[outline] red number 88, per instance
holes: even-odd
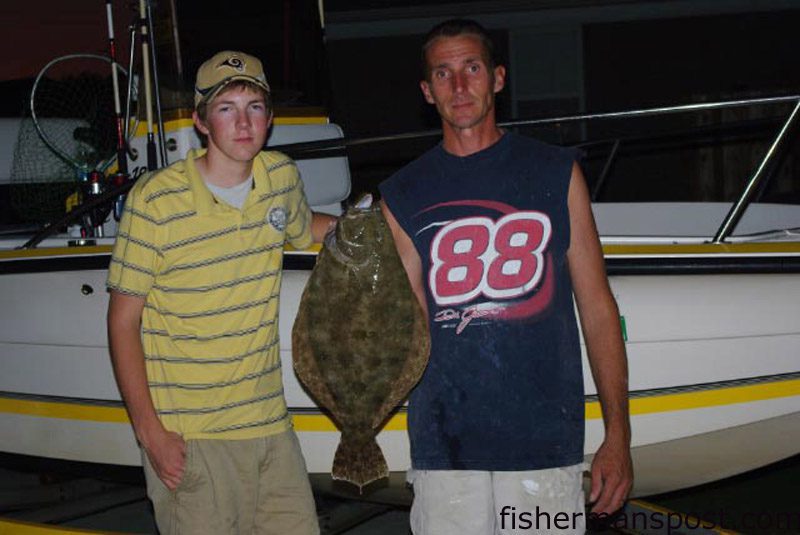
[[[432,266],[429,277],[429,284],[437,304],[450,305],[467,302],[482,294],[493,299],[509,299],[525,294],[537,285],[543,273],[543,254],[551,235],[551,226],[549,218],[541,212],[527,211],[506,215],[495,221],[485,217],[474,217],[457,220],[446,225],[435,235],[431,248]]]

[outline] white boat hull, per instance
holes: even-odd
[[[800,274],[795,273],[756,273],[752,274],[617,275],[610,278],[625,323],[630,371],[631,408],[637,496],[690,486],[739,473],[800,452]],[[129,465],[140,465],[141,459],[114,382],[106,344],[105,315],[107,303],[104,268],[0,274],[0,451],[70,460]],[[309,270],[286,270],[282,289],[280,317],[281,354],[287,398],[310,472],[329,472],[339,435],[332,423],[322,415],[297,381],[291,366],[291,326]],[[378,437],[392,471],[409,468],[409,449],[404,412],[400,410]],[[586,453],[588,459],[602,441],[603,429],[595,388],[584,362],[587,402]],[[31,257],[26,261],[42,263],[62,260]],[[92,254],[107,259],[107,246]],[[799,244],[788,244],[794,253],[800,255]],[[74,251],[59,250],[66,257],[75,257]],[[4,262],[21,262],[7,254]]]

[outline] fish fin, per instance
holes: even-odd
[[[364,439],[353,439],[351,435],[343,432],[341,441],[338,446],[334,457],[332,473],[333,479],[347,481],[356,485],[360,489],[372,482],[388,477],[389,473],[385,458],[374,436],[370,435]]]
[[[296,374],[300,380],[310,392],[318,404],[326,408],[338,418],[337,406],[330,391],[323,381],[323,376],[318,367],[308,334],[307,323],[309,322],[306,307],[301,306],[298,311],[292,331],[292,348],[293,366]]]
[[[415,305],[417,309],[411,335],[411,339],[420,341],[419,346],[410,348],[408,352],[415,352],[426,355],[424,359],[409,357],[405,359],[405,364],[386,399],[379,409],[375,414],[372,424],[373,430],[379,431],[382,426],[397,406],[401,403],[408,393],[418,382],[427,366],[430,349],[430,337],[427,324],[420,306],[415,300]]]

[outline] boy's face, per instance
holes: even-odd
[[[201,119],[196,111],[193,115],[194,122],[199,131],[208,136],[208,157],[219,158],[239,162],[251,162],[265,144],[272,116],[262,93],[248,88],[234,87],[219,94],[208,104],[205,120]]]

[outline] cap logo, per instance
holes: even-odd
[[[219,92],[231,82],[239,80],[254,83],[268,93],[270,89],[265,76],[261,62],[256,58],[245,53],[233,51],[224,51],[217,54],[202,64],[198,70],[195,85],[195,108],[206,99],[210,100]]]
[[[224,67],[226,66],[231,68],[240,72],[244,72],[246,66],[244,61],[238,57],[234,56],[226,59],[218,67]]]

